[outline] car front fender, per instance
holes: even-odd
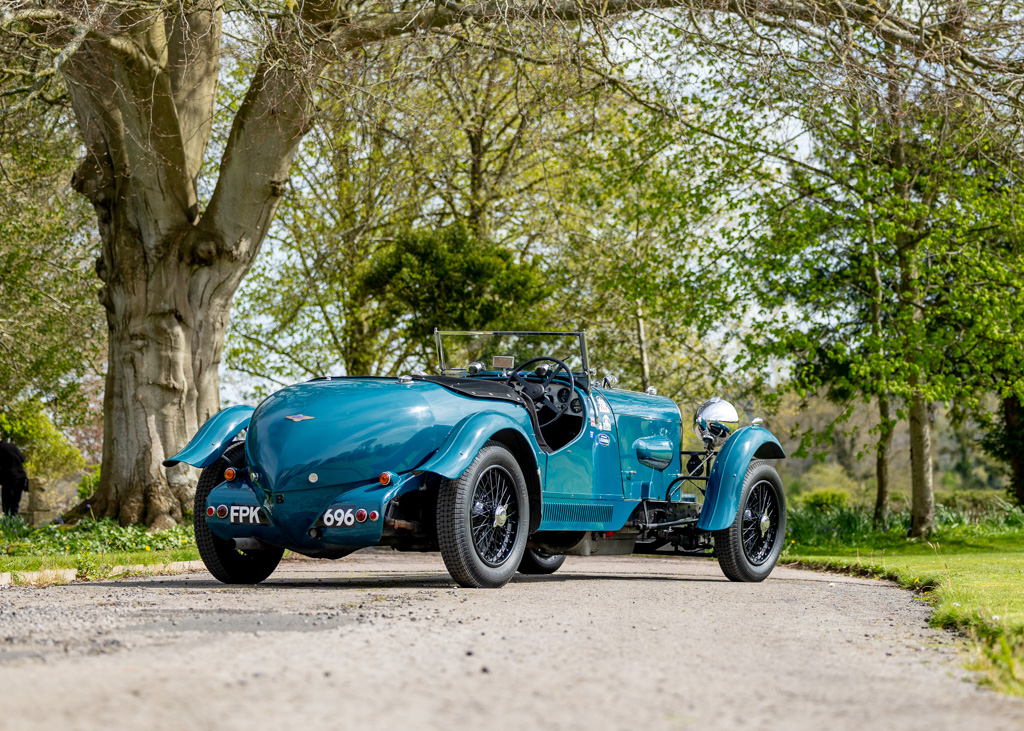
[[[502,431],[511,429],[520,434],[533,451],[535,464],[540,464],[539,456],[522,425],[510,416],[502,413],[488,411],[470,415],[458,422],[449,434],[443,446],[425,463],[417,468],[418,471],[435,473],[450,479],[458,478],[470,465],[480,450],[492,436]]]
[[[748,467],[752,459],[777,459],[786,457],[784,451],[775,436],[765,428],[758,426],[749,426],[737,430],[726,442],[714,462],[709,478],[704,504],[696,527],[706,532],[727,529],[735,520]]]
[[[222,410],[207,420],[187,446],[172,457],[163,462],[164,467],[170,467],[180,463],[186,463],[195,467],[204,468],[214,463],[221,455],[239,432],[247,427],[254,411],[253,407],[245,405],[237,405]]]

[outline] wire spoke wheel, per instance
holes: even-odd
[[[530,514],[527,484],[522,469],[514,456],[503,444],[492,441],[484,445],[473,462],[459,477],[442,482],[438,495],[437,510],[438,541],[442,557],[452,577],[463,587],[496,588],[507,583],[515,573],[523,557],[526,546]]]
[[[746,556],[753,565],[760,566],[768,560],[774,546],[778,530],[780,512],[773,487],[764,480],[754,485],[748,496],[747,505],[743,512],[742,531],[743,550]]]
[[[781,480],[775,468],[768,462],[760,460],[750,462],[743,485],[736,517],[730,527],[714,532],[715,553],[725,576],[733,581],[748,582],[763,581],[771,573],[780,555],[786,528],[785,498]]]
[[[512,475],[501,465],[492,465],[484,470],[477,479],[473,497],[473,509],[471,513],[471,524],[475,550],[487,566],[497,567],[506,562],[511,554],[519,526],[517,503]]]

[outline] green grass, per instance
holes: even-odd
[[[199,559],[191,526],[179,526],[163,531],[148,532],[143,526],[119,526],[114,521],[85,519],[75,525],[53,524],[34,529],[17,519],[3,518],[0,522],[0,572],[23,572],[56,569],[78,569],[80,578],[106,578],[114,566],[147,565]]]
[[[832,541],[815,545],[790,538],[782,560],[809,566],[893,579],[905,587],[925,592],[934,609],[931,619],[932,625],[961,630],[972,640],[975,655],[971,666],[983,673],[987,682],[1000,691],[1024,697],[1024,527],[955,522],[940,525],[937,533],[929,541],[911,540],[893,531],[882,533],[859,533],[843,545]]]
[[[109,576],[111,568],[115,566],[146,565],[199,560],[198,552],[194,547],[151,551],[117,551],[102,553],[82,553],[34,554],[0,557],[0,572],[17,572],[40,571],[59,569],[79,569],[81,578],[104,578]]]

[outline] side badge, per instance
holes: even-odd
[[[610,443],[610,436],[606,433],[601,433],[598,438],[598,443],[602,446],[608,446]]]
[[[311,420],[315,417],[304,415],[300,413],[300,414],[288,416],[284,417],[295,422],[299,422],[307,420]]]

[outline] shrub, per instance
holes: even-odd
[[[844,544],[864,538],[874,533],[873,517],[870,511],[863,507],[844,505],[828,509],[816,509],[798,505],[789,509],[787,515],[787,538],[805,545],[814,546]],[[890,525],[897,524],[898,520],[891,520]]]
[[[787,539],[806,546],[834,546],[872,543],[877,537],[905,538],[911,524],[911,509],[905,505],[896,506],[890,513],[886,524],[877,530],[873,523],[873,509],[869,506],[846,504],[823,508],[807,506],[806,498],[794,500],[787,513]],[[986,536],[1024,529],[1024,509],[1010,504],[996,494],[977,503],[950,501],[936,504],[936,527],[940,536],[945,535],[960,538],[975,536]]]
[[[22,401],[0,408],[0,433],[20,447],[26,456],[25,468],[30,476],[46,481],[77,471],[84,466],[84,459],[78,450],[69,443],[47,414],[41,402],[35,399]]]
[[[87,500],[92,497],[95,493],[100,481],[100,466],[96,465],[82,477],[77,488],[77,497],[81,500]]]
[[[816,511],[836,511],[847,507],[849,503],[849,494],[844,490],[828,488],[819,488],[803,495],[799,499],[799,504],[808,509]]]
[[[820,463],[812,466],[796,480],[792,490],[794,494],[813,492],[823,489],[838,490],[852,495],[858,488],[857,483],[851,479],[841,465],[833,463]]]
[[[150,532],[143,525],[120,526],[110,518],[98,520],[86,518],[74,525],[64,524],[52,524],[33,530],[17,520],[0,521],[0,543],[8,555],[55,554],[99,554],[118,551],[140,551],[185,548],[194,546],[194,536],[191,525],[178,525],[166,530]]]

